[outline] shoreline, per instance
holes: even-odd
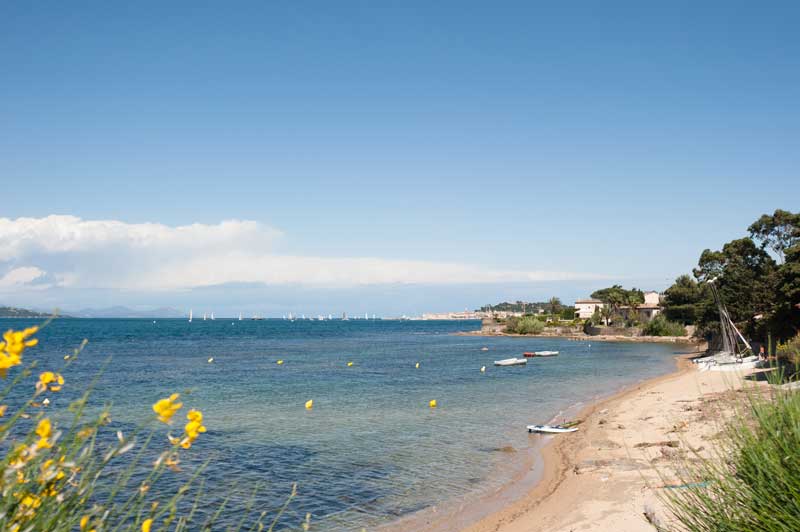
[[[559,488],[567,478],[569,471],[575,467],[574,461],[571,457],[577,438],[566,438],[552,437],[542,448],[541,452],[544,468],[542,480],[521,498],[513,502],[498,512],[493,513],[467,527],[454,530],[460,532],[480,532],[504,530],[504,526],[514,523],[523,516],[531,513],[544,504],[558,492]],[[670,373],[644,380],[629,386],[609,396],[594,402],[580,410],[575,418],[583,420],[581,427],[587,427],[600,412],[607,410],[617,403],[621,403],[663,382],[678,378],[694,371],[690,359],[700,351],[675,356],[675,369]]]
[[[753,372],[699,372],[689,360],[696,352],[676,356],[676,370],[666,375],[646,380],[591,405],[581,411],[581,430],[551,442],[541,451],[546,466],[542,481],[521,498],[468,526],[457,528],[452,532],[540,532],[582,530],[632,532],[652,532],[654,526],[649,519],[663,527],[670,519],[668,510],[664,507],[662,493],[674,471],[690,453],[713,454],[714,441],[722,423],[732,413],[731,401],[744,385],[743,375]]]
[[[600,335],[592,336],[581,333],[569,334],[522,334],[499,332],[493,332],[478,330],[476,331],[466,331],[451,333],[457,336],[476,337],[493,337],[526,338],[545,339],[550,338],[580,341],[619,342],[646,343],[670,343],[677,344],[700,345],[706,342],[693,337],[659,336],[635,336],[613,335]]]
[[[533,511],[551,497],[567,477],[568,472],[574,467],[570,458],[574,439],[556,436],[530,435],[537,440],[519,462],[519,470],[500,487],[492,491],[464,497],[439,506],[435,505],[380,527],[381,532],[398,532],[408,530],[424,530],[428,532],[494,532],[504,530],[503,526]],[[627,385],[606,395],[576,403],[547,422],[552,423],[564,416],[583,420],[582,427],[588,425],[592,418],[616,402],[622,402],[645,389],[694,371],[689,359],[703,352],[698,349],[673,356],[675,365],[672,371]],[[515,335],[519,337],[529,337],[533,335]]]

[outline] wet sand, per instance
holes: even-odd
[[[690,449],[705,454],[711,447],[725,417],[731,413],[730,398],[747,382],[739,372],[698,372],[686,356],[680,357],[675,373],[644,382],[585,409],[579,416],[584,421],[579,432],[554,437],[542,450],[544,464],[541,480],[524,496],[468,526],[449,528],[466,532],[606,531],[621,532],[636,531],[651,532],[655,529],[643,515],[647,512],[663,525],[670,519],[659,497],[674,468]],[[441,530],[432,521],[430,530]],[[496,495],[499,500],[507,496],[500,492]]]

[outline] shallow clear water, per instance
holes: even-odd
[[[28,353],[40,361],[40,369],[59,369],[65,355],[84,338],[91,340],[78,362],[66,370],[67,386],[50,400],[65,403],[95,376],[109,356],[113,357],[91,398],[95,405],[113,401],[114,428],[129,430],[152,417],[151,403],[172,392],[181,392],[186,406],[202,409],[208,430],[186,454],[188,463],[214,458],[205,476],[211,500],[233,493],[225,520],[235,517],[249,495],[237,491],[258,488],[256,510],[275,508],[286,498],[295,480],[300,490],[281,523],[293,527],[310,511],[317,530],[358,530],[377,526],[414,511],[505,482],[510,471],[501,467],[508,454],[495,451],[501,447],[530,448],[531,440],[524,428],[527,423],[545,422],[570,405],[607,394],[636,381],[671,371],[675,347],[657,344],[591,343],[551,339],[489,338],[457,336],[451,333],[479,328],[479,322],[353,321],[257,321],[113,320],[65,320],[57,320],[40,333],[41,345]],[[542,349],[561,351],[558,357],[531,360],[526,367],[494,368],[492,361]],[[33,322],[25,320],[0,320],[0,328],[19,328]],[[315,408],[307,412],[303,403],[313,398]],[[430,399],[437,399],[438,409],[428,408]]]

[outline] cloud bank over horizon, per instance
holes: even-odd
[[[0,218],[0,293],[55,289],[107,289],[138,292],[183,291],[237,283],[251,283],[273,286],[295,285],[340,288],[379,285],[454,285],[600,280],[611,278],[603,274],[579,272],[498,270],[470,264],[416,260],[403,260],[374,257],[335,257],[305,256],[277,253],[274,244],[285,237],[281,231],[255,221],[228,220],[213,224],[167,225],[156,223],[128,223],[116,220],[86,220],[70,215],[51,215],[40,218]]]

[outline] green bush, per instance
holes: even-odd
[[[513,317],[509,319],[506,328],[506,332],[516,334],[539,334],[544,331],[545,324],[534,316],[525,316],[521,318]]]
[[[684,530],[695,532],[717,531],[736,532],[797,530],[800,517],[800,461],[797,454],[800,447],[800,394],[789,391],[780,391],[771,398],[748,392],[746,402],[723,432],[712,458],[694,457],[688,461],[679,481],[688,488],[672,490],[664,494],[669,509]]]
[[[647,336],[686,336],[685,326],[680,323],[670,321],[664,316],[659,314],[644,326],[642,333]]]
[[[800,364],[800,335],[798,335],[784,343],[777,346],[777,355],[780,360],[796,365]]]

